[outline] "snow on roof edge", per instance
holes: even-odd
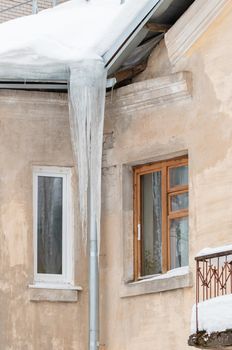
[[[104,35],[107,39],[103,42],[98,38],[92,51],[88,50],[78,57],[78,54],[73,56],[65,53],[65,49],[69,50],[73,55],[73,40],[68,41],[70,45],[63,46],[64,40],[57,44],[56,40],[54,40],[55,27],[53,31],[50,24],[48,34],[43,27],[42,34],[38,37],[33,36],[34,41],[30,38],[27,42],[22,34],[22,46],[18,41],[16,35],[16,45],[13,41],[11,46],[8,41],[4,52],[4,40],[2,40],[2,44],[0,48],[0,78],[7,79],[31,79],[35,80],[46,79],[52,80],[57,79],[67,80],[70,63],[81,58],[97,55],[102,57],[107,63],[122,44],[131,34],[141,22],[148,13],[158,4],[160,0],[144,0],[136,3],[132,0],[128,0],[126,4],[120,5],[120,11],[125,10],[129,19],[122,21],[122,16],[113,16],[110,24],[110,28],[117,27],[117,35],[114,33],[110,35]],[[34,19],[50,17],[53,9],[55,16],[59,19],[67,3],[65,3],[56,7],[57,8],[43,11],[36,15],[18,19],[0,25],[0,39],[4,37],[2,28],[6,28],[11,33],[13,40],[17,30],[14,30],[14,25],[18,26],[22,21],[30,24]],[[73,6],[82,5],[84,0],[73,0],[68,3]],[[46,57],[46,49],[51,46],[51,57]],[[91,4],[103,2],[107,0],[92,0]],[[41,21],[40,19],[38,27],[41,28]],[[130,11],[131,17],[129,17],[128,8]],[[62,33],[59,31],[57,37]],[[51,42],[55,45],[53,49]],[[115,3],[115,0],[109,0],[111,1]]]

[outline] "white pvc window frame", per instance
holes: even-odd
[[[63,167],[41,166],[35,166],[33,169],[33,235],[34,263],[34,284],[47,286],[58,285],[65,285],[63,286],[73,285],[73,244],[72,219],[71,189],[71,174],[72,176],[71,168]],[[37,243],[38,241],[37,235],[38,213],[38,178],[42,176],[47,177],[57,177],[62,178],[63,187],[62,200],[62,274],[46,274],[38,273],[37,259],[38,249]]]

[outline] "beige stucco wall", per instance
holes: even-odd
[[[231,65],[232,57],[230,25],[232,20],[232,8],[230,7],[207,31],[204,35],[178,63],[174,68],[170,66],[164,42],[153,53],[148,64],[148,69],[138,77],[136,81],[169,74],[178,71],[191,71],[193,79],[193,94],[192,101],[168,104],[144,111],[114,116],[113,112],[109,110],[106,122],[106,130],[114,132],[115,141],[114,148],[108,152],[107,165],[112,167],[107,178],[108,187],[104,188],[103,196],[107,201],[103,216],[103,233],[104,251],[106,255],[104,273],[105,278],[104,299],[108,302],[103,307],[105,340],[110,350],[169,349],[188,350],[187,340],[190,333],[190,316],[195,297],[194,287],[167,292],[120,299],[120,286],[123,276],[122,256],[123,246],[123,236],[128,232],[122,232],[121,191],[122,165],[153,159],[169,158],[175,153],[187,150],[189,157],[190,181],[190,268],[194,276],[194,255],[204,247],[231,244],[232,216],[231,204],[232,198],[232,85]],[[111,177],[115,179],[109,187]]]
[[[232,18],[232,10],[222,15],[223,21],[216,22],[175,67],[170,66],[164,43],[151,56],[148,68],[136,81],[153,78],[176,71],[191,71],[193,78],[192,100],[179,101],[136,112],[116,114],[113,107],[116,102],[114,97],[106,112],[105,131],[107,138],[103,156],[102,225],[101,252],[101,339],[102,349],[117,350],[167,350],[186,350],[190,327],[191,308],[195,298],[194,287],[131,297],[121,297],[125,272],[123,266],[125,237],[133,234],[130,225],[124,227],[123,221],[125,216],[131,218],[131,206],[123,206],[123,166],[170,157],[188,152],[190,175],[190,269],[194,273],[194,256],[201,248],[231,243],[232,215],[230,208],[232,200],[232,83],[231,67],[232,51],[230,30]],[[66,303],[36,302],[30,301],[28,285],[33,281],[32,220],[32,165],[53,165],[74,166],[70,139],[66,96],[47,93],[0,91],[0,283],[0,350],[7,350],[75,350],[85,350],[87,341],[87,284],[86,261],[77,217],[75,224],[75,282],[83,287],[78,303]],[[76,179],[72,189],[76,194]]]
[[[73,349],[83,349],[82,343],[86,343],[86,282],[85,264],[80,250],[80,238],[77,234],[78,228],[77,222],[75,222],[75,264],[76,280],[84,289],[77,303],[68,303],[34,302],[30,301],[30,292],[28,285],[33,283],[32,185],[32,165],[53,165],[73,167],[73,161],[69,130],[67,101],[65,96],[42,93],[14,92],[5,91],[0,93],[0,164],[1,169],[0,182],[0,267],[0,350]],[[74,192],[76,186],[74,178],[73,185]]]

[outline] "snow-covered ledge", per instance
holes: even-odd
[[[224,295],[200,302],[198,305],[199,320],[198,321],[198,331],[205,331],[210,334],[210,333],[215,332],[224,331],[228,329],[232,329],[232,294]],[[196,333],[196,306],[194,305],[192,309],[191,333]]]
[[[199,322],[198,328],[199,326],[198,333],[196,330],[196,306],[194,305],[192,310],[191,331],[191,335],[189,338],[189,345],[201,348],[221,348],[230,346],[232,349],[232,312],[231,314],[232,306],[232,294],[228,295],[225,295],[211,299],[205,301],[198,304]]]
[[[189,8],[185,13],[165,35],[165,41],[169,56],[170,61],[174,66],[178,61],[191,47],[201,36],[209,27],[213,22],[222,12],[225,8],[230,2],[229,0],[196,0]]]
[[[201,257],[207,256],[209,255],[220,254],[220,252],[223,256],[223,252],[226,255],[228,251],[232,251],[232,244],[227,244],[222,246],[211,248],[210,247],[202,249],[202,250],[197,253],[196,258]]]
[[[167,76],[151,79],[128,85],[114,91],[113,96],[109,94],[106,100],[106,111],[111,114],[119,115],[122,113],[132,113],[140,110],[144,110],[149,108],[153,108],[158,106],[163,107],[170,103],[181,101],[190,100],[192,92],[192,81],[190,72],[179,72]]]
[[[189,271],[189,267],[187,265],[186,267],[178,268],[171,270],[164,274],[154,276],[150,278],[143,279],[139,281],[128,283],[124,283],[121,288],[121,297],[128,297],[141,295],[146,294],[156,293],[173,290],[181,288],[192,287],[192,275]]]
[[[188,341],[188,345],[200,348],[206,348],[217,349],[225,347],[228,349],[232,349],[232,315],[231,311],[232,307],[232,277],[231,273],[232,263],[232,244],[223,246],[211,248],[205,248],[198,253],[195,258],[196,262],[196,304],[192,307],[191,330],[191,334]]]

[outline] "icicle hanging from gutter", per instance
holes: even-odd
[[[104,116],[105,94],[107,74],[102,59],[97,59],[79,61],[76,65],[72,65],[70,69],[69,103],[70,109],[70,122],[72,142],[76,163],[78,165],[79,187],[79,196],[83,239],[86,243],[87,237],[86,231],[88,199],[87,197],[88,185],[92,194],[92,208],[97,226],[98,236],[100,231],[101,185],[101,167],[102,153],[103,131]]]

